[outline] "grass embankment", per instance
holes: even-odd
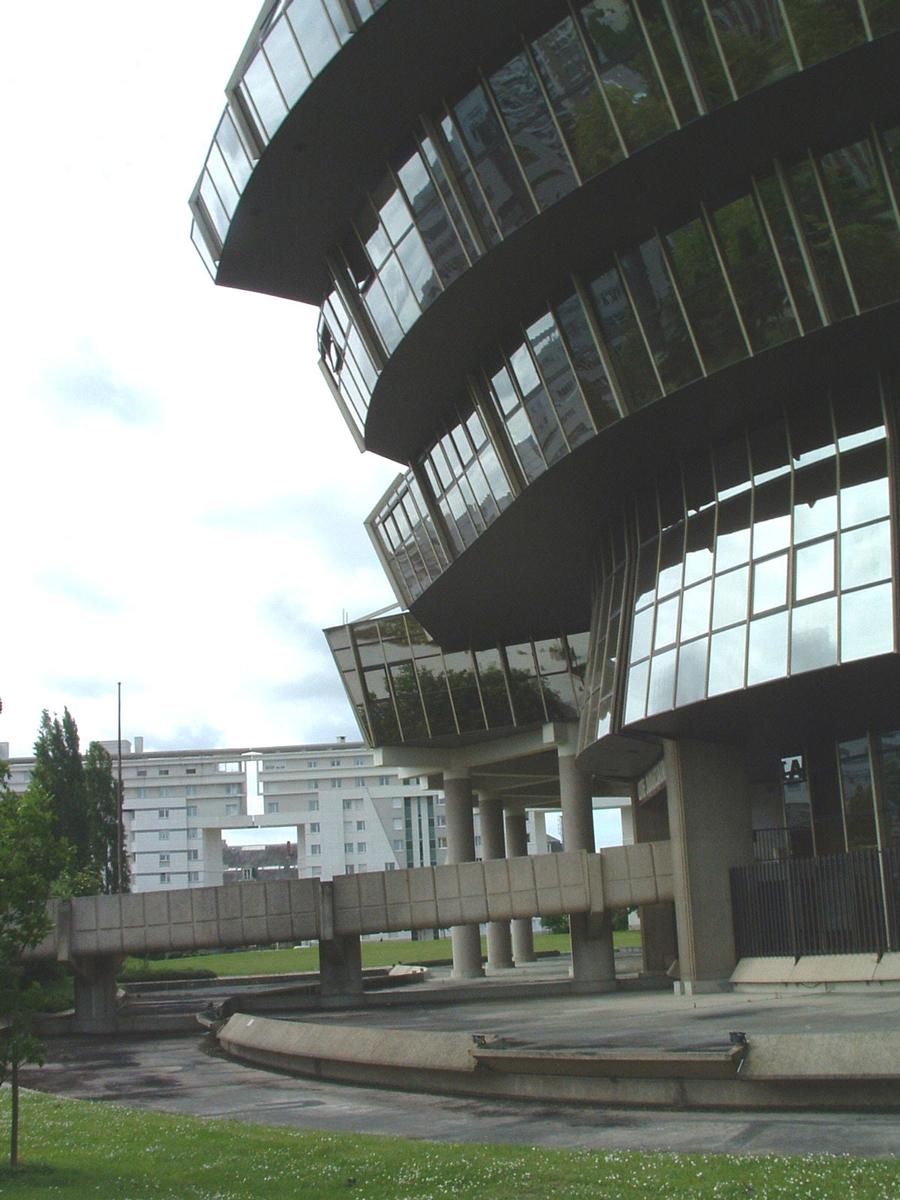
[[[115,1197],[125,1200],[293,1200],[348,1200],[432,1200],[436,1197],[485,1200],[672,1200],[897,1200],[900,1172],[896,1161],[824,1157],[792,1158],[585,1152],[484,1145],[457,1145],[365,1136],[323,1134],[137,1111],[102,1102],[72,1101],[35,1093],[22,1094],[21,1164],[16,1172],[0,1167],[0,1195],[26,1200],[84,1200],[84,1196]],[[6,1088],[0,1096],[0,1131],[8,1131],[9,1095]]]
[[[119,978],[126,981],[140,971],[142,977],[165,975],[174,971],[202,969],[212,971],[216,976],[282,974],[318,970],[318,947],[274,950],[267,949],[190,955],[186,957],[157,960],[127,959]],[[363,967],[391,966],[396,963],[431,962],[450,958],[452,954],[450,939],[413,941],[405,939],[393,939],[380,942],[363,941],[361,945]],[[568,934],[537,933],[534,938],[535,950],[539,952],[554,951],[569,953],[570,945]],[[617,948],[640,946],[640,933],[632,931],[615,932],[614,939]],[[486,955],[486,942],[482,938],[482,952]]]

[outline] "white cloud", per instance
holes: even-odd
[[[53,0],[40,7],[46,36],[38,36],[31,7],[5,12],[6,40],[17,47],[0,80],[4,110],[21,112],[13,187],[4,192],[6,328],[0,458],[5,578],[0,605],[0,737],[16,755],[29,753],[42,708],[71,707],[85,741],[115,735],[117,681],[122,679],[124,735],[146,734],[148,748],[189,744],[190,739],[235,745],[300,741],[357,732],[324,646],[316,647],[314,630],[391,601],[389,589],[362,530],[362,520],[399,468],[356,451],[315,364],[315,311],[288,302],[213,287],[190,243],[187,200],[224,101],[222,90],[258,10],[253,0],[201,0],[136,7],[100,0],[84,6]]]

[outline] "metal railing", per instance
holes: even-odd
[[[737,956],[799,956],[814,954],[883,952],[900,949],[900,849],[867,849],[818,858],[799,858],[759,862],[731,870],[731,887]]]

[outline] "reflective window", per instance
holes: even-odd
[[[714,33],[707,20],[702,0],[671,0],[672,8],[677,18],[679,30],[690,57],[694,71],[708,109],[714,109],[730,101],[732,96],[721,58],[719,54]]]
[[[573,189],[576,181],[568,155],[561,142],[525,52],[519,54],[490,76],[490,86],[509,133],[515,151],[539,208],[546,208]]]
[[[580,38],[572,19],[568,17],[531,43],[536,64],[565,137],[569,151],[583,179],[589,178],[621,159],[623,152]]]
[[[859,7],[855,0],[784,0],[784,5],[803,66],[807,67],[865,40],[865,35]]]
[[[831,319],[835,320],[851,315],[853,310],[851,298],[842,269],[816,175],[808,158],[791,164],[788,171],[790,183],[802,229]]]
[[[424,456],[422,462],[431,492],[441,513],[454,546],[458,553],[474,541],[511,501],[511,489],[478,413],[472,410],[464,420],[460,420]]]
[[[683,301],[700,350],[708,370],[716,370],[746,355],[747,351],[733,306],[714,250],[702,221],[694,220],[666,236]]]
[[[421,156],[416,152],[398,169],[398,177],[417,228],[442,283],[446,285],[463,272],[467,265],[467,258],[456,226],[449,216],[442,198]]]
[[[613,267],[591,282],[590,289],[595,315],[614,364],[620,386],[630,406],[639,407],[659,396],[659,386],[618,270]]]
[[[893,650],[894,630],[887,457],[876,379],[862,380],[818,409],[803,408],[789,421],[758,428],[713,452],[714,479],[709,481],[703,459],[685,466],[685,510],[680,509],[679,490],[670,476],[662,477],[637,505],[636,535],[640,539],[634,585],[624,723],[739,688]],[[714,485],[718,500],[708,502]]]
[[[779,7],[764,0],[749,0],[738,5],[731,0],[711,0],[707,10],[714,24],[716,37],[738,96],[772,82],[797,69],[782,19]]]
[[[844,254],[858,304],[863,309],[887,302],[895,295],[897,278],[900,273],[900,232],[894,219],[886,186],[872,143],[861,141],[821,156],[821,167],[825,188],[833,215],[835,227]]]
[[[674,119],[666,100],[634,10],[627,0],[592,0],[580,8],[581,19],[596,61],[603,89],[611,111],[627,147],[631,151],[660,137],[674,128]]]
[[[758,351],[798,335],[798,328],[770,242],[752,196],[747,194],[714,211],[712,216],[722,253],[753,350]]]
[[[466,146],[470,160],[492,213],[503,237],[517,228],[535,212],[527,191],[521,172],[483,88],[478,85],[453,108],[455,121]]]
[[[622,268],[646,338],[666,390],[672,390],[698,377],[701,371],[658,239],[654,237],[634,249],[621,255]]]
[[[838,748],[842,804],[847,846],[848,850],[876,846],[878,842],[876,827],[874,798],[867,738],[861,738],[840,744]]]
[[[447,567],[449,560],[435,529],[417,483],[411,476],[400,480],[391,493],[372,517],[372,527],[382,547],[395,579],[407,603],[412,603]]]

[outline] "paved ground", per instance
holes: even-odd
[[[365,1132],[464,1142],[501,1142],[559,1147],[792,1154],[815,1153],[900,1154],[900,1120],[896,1114],[749,1113],[634,1111],[448,1098],[315,1082],[237,1064],[209,1051],[203,1037],[187,1037],[51,1040],[47,1066],[24,1073],[25,1085],[65,1095],[118,1102],[165,1111],[330,1131]],[[422,1029],[456,1029],[498,1033],[523,1042],[566,1047],[607,1045],[708,1046],[726,1044],[730,1029],[754,1033],[896,1029],[900,1020],[900,993],[807,994],[780,999],[725,995],[675,999],[670,993],[490,1000],[447,1006],[423,1006],[315,1015],[312,1019]]]

